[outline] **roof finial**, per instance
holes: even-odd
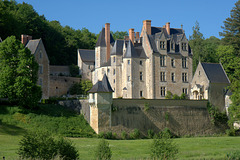
[[[183,29],[183,24],[181,24],[181,29]]]
[[[201,63],[201,59],[199,55],[199,63]]]

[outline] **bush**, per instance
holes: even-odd
[[[235,129],[227,129],[226,132],[227,135],[230,136],[235,136],[236,134],[236,133]]]
[[[124,140],[128,139],[127,138],[127,134],[124,130],[121,134],[121,138]]]
[[[151,149],[151,158],[154,159],[161,159],[165,160],[170,159],[174,159],[176,155],[178,152],[178,148],[174,142],[170,139],[170,135],[166,132],[162,132],[157,136],[154,137],[153,142],[150,149]]]
[[[176,94],[174,94],[172,98],[173,99],[177,100],[181,98]]]
[[[172,99],[173,94],[169,91],[167,91],[167,93],[165,97],[165,99]]]
[[[110,150],[109,144],[106,140],[102,139],[99,143],[95,152],[95,159],[100,160],[110,160],[112,155],[111,148]]]
[[[154,131],[150,129],[148,131],[148,138],[151,139],[154,137]]]
[[[112,132],[107,132],[105,138],[108,139],[113,139],[113,137]]]
[[[228,160],[240,160],[240,151],[232,151],[234,152],[227,153],[226,157],[227,157]]]
[[[20,147],[18,151],[20,158],[27,159],[52,159],[58,156],[63,159],[65,160],[72,159],[77,159],[79,155],[76,149],[72,144],[72,142],[68,140],[64,140],[63,138],[57,139],[56,139],[48,132],[42,131],[38,131],[40,132],[30,132],[23,137],[20,141]]]
[[[103,132],[101,132],[98,134],[98,138],[105,138],[105,133]]]
[[[133,139],[139,139],[140,137],[140,131],[138,129],[134,129],[134,131],[130,134],[130,138]]]
[[[186,98],[186,94],[184,93],[183,92],[179,98],[182,100],[185,100]]]

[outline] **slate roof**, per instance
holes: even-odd
[[[221,64],[215,63],[201,63],[202,66],[208,78],[211,83],[230,83],[230,82]]]
[[[105,28],[102,28],[102,30],[99,35],[96,45],[97,48],[99,46],[106,47],[105,34]],[[110,34],[110,44],[114,43],[114,40],[111,33]]]
[[[95,50],[90,50],[82,49],[78,49],[78,51],[83,62],[95,62]]]
[[[114,92],[112,89],[112,88],[110,84],[106,75],[107,74],[105,74],[102,80],[103,81],[99,81],[87,92],[91,93],[95,93],[104,92],[108,93],[110,92]]]
[[[158,52],[155,41],[154,39],[156,38],[152,35],[148,35],[148,36],[150,43],[151,47],[153,50],[153,52]]]
[[[166,28],[160,27],[151,27],[151,35],[155,35],[155,34],[160,32],[164,32],[164,34],[167,34]],[[183,29],[170,28],[170,35],[176,35],[183,34]]]
[[[125,52],[124,58],[138,58],[139,56],[134,48],[134,47],[131,41],[129,40],[127,47],[126,54]]]
[[[113,47],[111,51],[111,55],[123,55],[123,46],[125,42],[124,40],[116,40]]]
[[[26,46],[31,52],[33,54],[35,54],[37,48],[41,40],[42,39],[37,39],[33,40],[29,40],[29,41]]]

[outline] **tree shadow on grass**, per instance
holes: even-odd
[[[23,135],[25,132],[26,134],[26,130],[22,128],[18,127],[14,125],[4,124],[6,123],[1,122],[1,119],[0,121],[0,134],[6,134],[15,136],[19,135]]]

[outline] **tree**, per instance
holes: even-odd
[[[224,43],[224,44],[228,45],[232,45],[238,52],[238,56],[240,53],[240,34],[240,26],[239,28],[240,20],[240,1],[237,1],[235,4],[235,8],[234,6],[230,13],[230,17],[225,20],[224,22],[224,26],[220,27],[223,29],[223,32],[220,32],[220,36],[221,36],[225,37],[222,39]]]
[[[126,31],[120,31],[112,32],[111,30],[111,33],[113,37],[115,40],[120,39],[124,39],[125,36],[128,36],[128,32]]]
[[[100,160],[110,160],[112,155],[111,148],[110,150],[109,144],[106,140],[102,139],[101,139],[99,143],[95,152],[95,159]]]
[[[153,142],[151,146],[151,158],[154,159],[159,159],[163,160],[174,159],[177,153],[178,153],[178,149],[176,145],[176,143],[175,145],[170,137],[171,136],[166,130],[165,132],[161,132],[160,135],[154,137]]]
[[[89,90],[92,88],[92,82],[89,80],[80,80],[82,81],[78,83],[74,83],[70,88],[69,91],[71,95],[76,95],[74,94],[78,95],[83,94],[83,95],[87,95]]]
[[[35,107],[40,99],[42,94],[41,91],[41,87],[36,85],[38,78],[38,64],[35,60],[34,56],[31,54],[30,50],[26,48],[22,45],[20,41],[16,40],[15,36],[12,36],[0,43],[0,97],[7,98],[11,102],[15,101],[20,105],[24,107],[31,108]]]

